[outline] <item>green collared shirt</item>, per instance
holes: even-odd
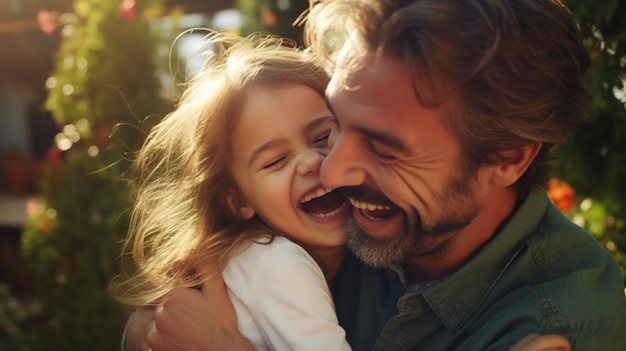
[[[408,287],[401,292],[402,281],[388,271],[372,269],[349,260],[333,283],[333,291],[339,319],[347,332],[348,340],[355,350],[384,350],[506,350],[528,333],[555,333],[563,335],[570,341],[573,350],[626,350],[626,302],[622,277],[617,263],[590,235],[563,216],[551,203],[545,194],[536,192],[531,194],[499,233],[474,257],[459,270],[442,279],[423,286]],[[345,278],[349,283],[338,284]]]

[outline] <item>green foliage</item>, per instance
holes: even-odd
[[[117,269],[120,241],[126,234],[131,204],[120,178],[128,166],[127,155],[140,146],[145,138],[145,132],[157,118],[142,119],[152,113],[159,117],[171,109],[171,104],[160,96],[161,85],[157,75],[157,46],[160,33],[150,26],[150,16],[158,15],[160,0],[138,1],[135,7],[124,13],[119,10],[122,1],[100,0],[75,0],[73,19],[63,29],[63,40],[56,56],[55,70],[47,83],[49,94],[46,105],[64,131],[57,136],[57,144],[62,150],[62,160],[48,165],[40,187],[41,195],[39,202],[29,210],[29,219],[23,234],[22,251],[34,274],[36,296],[41,304],[41,315],[25,330],[30,350],[117,350],[127,313],[107,293],[108,282]]]
[[[76,0],[74,5],[77,18],[63,29],[65,36],[60,49],[57,53],[55,71],[47,83],[50,89],[46,107],[53,112],[55,119],[61,123],[75,123],[84,118],[88,118],[94,129],[103,126],[110,130],[115,125],[121,122],[136,123],[136,116],[144,116],[155,111],[161,112],[154,99],[159,93],[160,85],[155,74],[157,67],[155,62],[157,33],[149,27],[149,22],[140,18],[133,22],[127,22],[119,12],[120,1],[102,0]],[[137,12],[146,11],[139,6],[145,6],[156,1],[137,1]]]
[[[30,214],[31,218],[25,230],[22,249],[27,262],[31,262],[36,281],[36,289],[42,302],[42,320],[36,329],[32,329],[31,346],[35,349],[115,349],[119,340],[112,336],[121,335],[125,317],[118,304],[109,297],[106,288],[118,249],[117,244],[126,231],[128,203],[125,198],[122,184],[115,182],[113,177],[121,171],[119,166],[109,168],[104,171],[94,172],[102,161],[100,157],[92,157],[79,147],[68,154],[66,164],[49,169],[43,189],[43,198]]]
[[[23,324],[26,318],[27,312],[26,310],[12,294],[9,288],[5,284],[0,284],[0,350],[7,350],[17,351],[28,350],[28,345],[26,341],[26,336],[23,330]]]
[[[589,198],[581,200],[579,205],[566,215],[573,221],[589,231],[606,249],[610,251],[623,269],[626,268],[626,254],[623,252],[626,247],[626,222],[624,218],[617,218],[612,214],[618,211],[614,209],[608,208],[606,204],[600,201],[596,201]]]
[[[590,201],[594,206],[579,208],[571,216],[585,221],[577,221],[587,229],[606,247],[610,250],[626,272],[626,230],[624,226],[626,219],[626,150],[623,143],[626,138],[626,99],[624,87],[626,76],[626,22],[623,17],[626,12],[626,1],[610,0],[600,2],[589,0],[564,0],[581,29],[585,45],[588,47],[593,64],[593,71],[591,79],[591,95],[589,117],[566,144],[557,149],[559,158],[555,161],[554,175],[566,181],[576,190],[578,201],[583,205]]]

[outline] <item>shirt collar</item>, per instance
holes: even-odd
[[[497,235],[491,240],[473,258],[457,271],[431,284],[426,288],[422,290],[424,298],[448,330],[453,331],[463,325],[475,311],[504,274],[511,263],[523,250],[526,246],[526,241],[535,231],[543,218],[550,201],[544,192],[531,192],[514,215]]]

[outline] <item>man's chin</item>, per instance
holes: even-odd
[[[366,264],[376,267],[387,267],[394,263],[398,263],[403,262],[410,251],[413,245],[412,241],[407,236],[401,235],[391,237],[379,238],[371,235],[367,233],[357,225],[355,221],[351,219],[347,225],[347,241],[349,247],[359,260]]]

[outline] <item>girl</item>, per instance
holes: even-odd
[[[344,199],[320,183],[318,173],[321,162],[328,149],[327,141],[331,126],[331,116],[322,97],[328,81],[327,74],[311,56],[276,38],[257,36],[246,38],[213,33],[209,38],[213,46],[203,69],[193,80],[183,95],[177,108],[152,130],[132,166],[134,179],[138,179],[134,209],[126,247],[131,247],[135,270],[114,282],[115,296],[130,306],[158,305],[172,288],[199,286],[206,277],[221,271],[236,309],[239,328],[256,349],[303,350],[349,350],[344,331],[338,324],[327,283],[340,266],[345,253],[344,223],[349,207]]]

